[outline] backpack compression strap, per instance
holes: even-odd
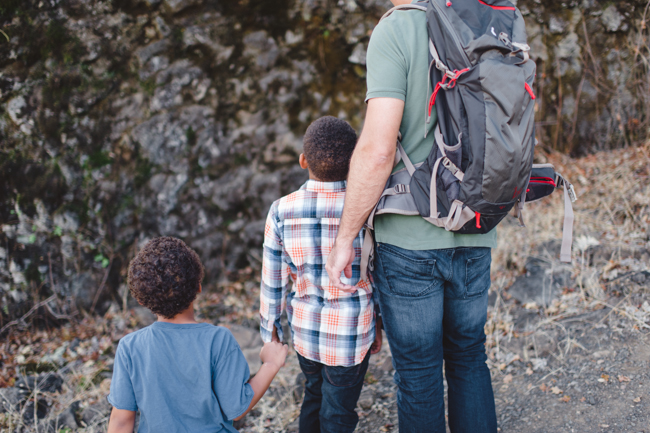
[[[572,239],[574,215],[572,203],[576,201],[575,191],[572,184],[567,181],[562,175],[556,173],[556,183],[559,187],[560,183],[563,187],[565,212],[562,242],[560,256],[560,262],[571,263],[571,255]]]

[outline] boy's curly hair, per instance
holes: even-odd
[[[204,268],[196,252],[187,246],[182,240],[171,237],[160,237],[151,240],[142,248],[131,262],[128,271],[128,285],[131,293],[140,304],[149,309],[155,314],[170,319],[189,307],[190,303],[196,298],[202,280],[204,276]]]
[[[318,119],[309,126],[304,137],[304,147],[303,152],[311,171],[315,177],[322,181],[329,182],[345,180],[348,175],[350,160],[357,141],[356,131],[345,121],[332,116],[326,116]]]

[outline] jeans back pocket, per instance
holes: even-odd
[[[390,292],[395,295],[409,297],[417,297],[424,296],[432,292],[434,288],[442,282],[440,279],[435,278],[436,260],[426,256],[425,252],[414,250],[406,250],[392,245],[382,244],[377,247],[377,255],[384,270]]]
[[[467,259],[466,264],[466,279],[465,283],[466,291],[466,297],[480,296],[486,292],[490,286],[491,248],[477,248],[472,249],[476,252],[476,256]]]

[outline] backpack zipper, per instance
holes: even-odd
[[[463,48],[462,44],[449,18],[446,13],[436,1],[437,0],[431,0],[431,2],[438,12],[443,18],[444,23],[447,28],[448,32],[452,35],[452,39],[453,39],[457,47],[462,54],[462,56],[466,61],[465,67],[471,67],[472,65],[467,54]],[[449,67],[449,65],[446,66]]]

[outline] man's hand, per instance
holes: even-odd
[[[355,251],[352,242],[340,242],[337,240],[331,251],[326,264],[326,270],[330,278],[330,282],[341,291],[348,293],[353,293],[358,289],[354,286],[348,285],[341,282],[341,272],[343,272],[347,278],[352,278],[352,264],[355,258]]]

